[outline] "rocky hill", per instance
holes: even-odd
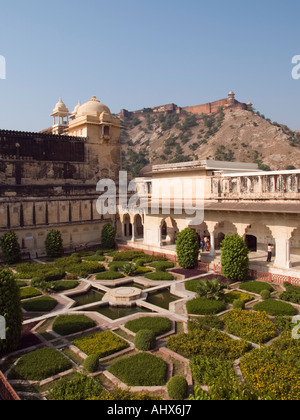
[[[123,169],[129,171],[134,176],[138,176],[141,169],[148,164],[157,164],[206,159],[258,163],[262,170],[269,170],[300,169],[300,133],[291,130],[287,127],[276,122],[271,121],[251,108],[247,110],[235,108],[227,109],[220,107],[216,113],[199,115],[180,110],[158,112],[157,109],[147,109],[122,116],[124,128],[121,136],[123,160]]]

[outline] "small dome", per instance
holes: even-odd
[[[78,103],[75,107],[72,113],[72,115],[76,115],[81,105],[81,103],[79,100]]]
[[[98,116],[98,117],[104,112],[110,114],[110,109],[99,101],[94,95],[88,102],[80,106],[77,111],[77,115],[78,117],[83,116]]]
[[[53,109],[53,114],[58,113],[69,113],[69,110],[68,109],[62,100],[62,98],[60,98],[58,102],[55,106],[54,111]]]
[[[232,91],[230,91],[229,94],[229,96],[235,96],[235,93]]]

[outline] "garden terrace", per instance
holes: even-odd
[[[196,385],[206,392],[203,398],[218,399],[300,399],[298,380],[300,376],[298,360],[300,340],[291,340],[293,316],[299,313],[299,288],[290,285],[280,286],[262,282],[232,283],[222,276],[197,271],[186,273],[187,277],[178,272],[180,268],[164,261],[158,263],[144,255],[104,252],[100,259],[98,254],[92,252],[87,255],[75,255],[45,264],[28,264],[15,267],[16,277],[21,277],[20,287],[23,305],[36,305],[38,310],[42,301],[57,302],[54,308],[41,305],[44,312],[26,313],[34,318],[24,320],[22,341],[18,350],[3,357],[0,362],[0,368],[23,399],[29,398],[64,399],[109,398],[132,386],[131,392],[140,392],[140,385],[147,394],[134,394],[136,398],[149,398],[152,394],[168,400],[168,380],[177,375],[186,377],[190,386]],[[101,300],[104,294],[119,287],[128,288],[140,285],[141,295],[133,308],[111,308]],[[156,335],[156,348],[149,353],[139,353],[134,346],[136,334],[145,329]],[[198,285],[203,279],[212,282],[216,278],[224,293],[216,300],[198,296]],[[64,276],[55,281],[52,276],[56,270],[68,272],[67,268],[75,266],[79,268],[86,263],[92,263],[82,277],[75,271],[72,279],[66,281]],[[94,354],[98,357],[99,364],[91,379],[85,369],[85,359]],[[172,274],[172,280],[150,280],[145,272],[134,273],[140,266],[155,274]],[[97,279],[98,274],[117,273],[123,276],[119,279]],[[86,386],[80,396],[71,393],[72,386],[75,382],[77,387]],[[124,264],[132,264],[133,271],[130,276],[124,272]],[[37,273],[49,279],[40,283],[33,281]],[[237,301],[242,303],[246,309],[234,309]],[[73,301],[78,298],[86,299],[77,307]],[[266,289],[269,294],[268,300],[263,298]],[[266,365],[269,370],[268,376],[264,375]],[[102,273],[93,272],[99,267]],[[255,369],[257,376],[252,376]]]

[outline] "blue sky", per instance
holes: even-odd
[[[38,131],[51,125],[52,121],[49,116],[60,95],[71,111],[80,99],[83,103],[95,95],[116,114],[122,108],[132,110],[174,102],[180,106],[195,105],[223,98],[233,89],[236,93],[237,99],[243,102],[253,101],[255,108],[273,120],[300,130],[300,80],[292,80],[292,56],[300,54],[300,34],[299,27],[300,3],[296,0],[279,1],[203,0],[116,0],[112,1],[44,0],[2,0],[0,12],[0,55],[5,57],[7,65],[7,80],[0,80],[0,128]]]

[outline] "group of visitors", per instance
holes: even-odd
[[[197,234],[197,236],[199,247],[202,252],[209,251],[210,251],[211,248],[210,239],[208,236],[204,236],[203,240],[197,231],[196,236]]]

